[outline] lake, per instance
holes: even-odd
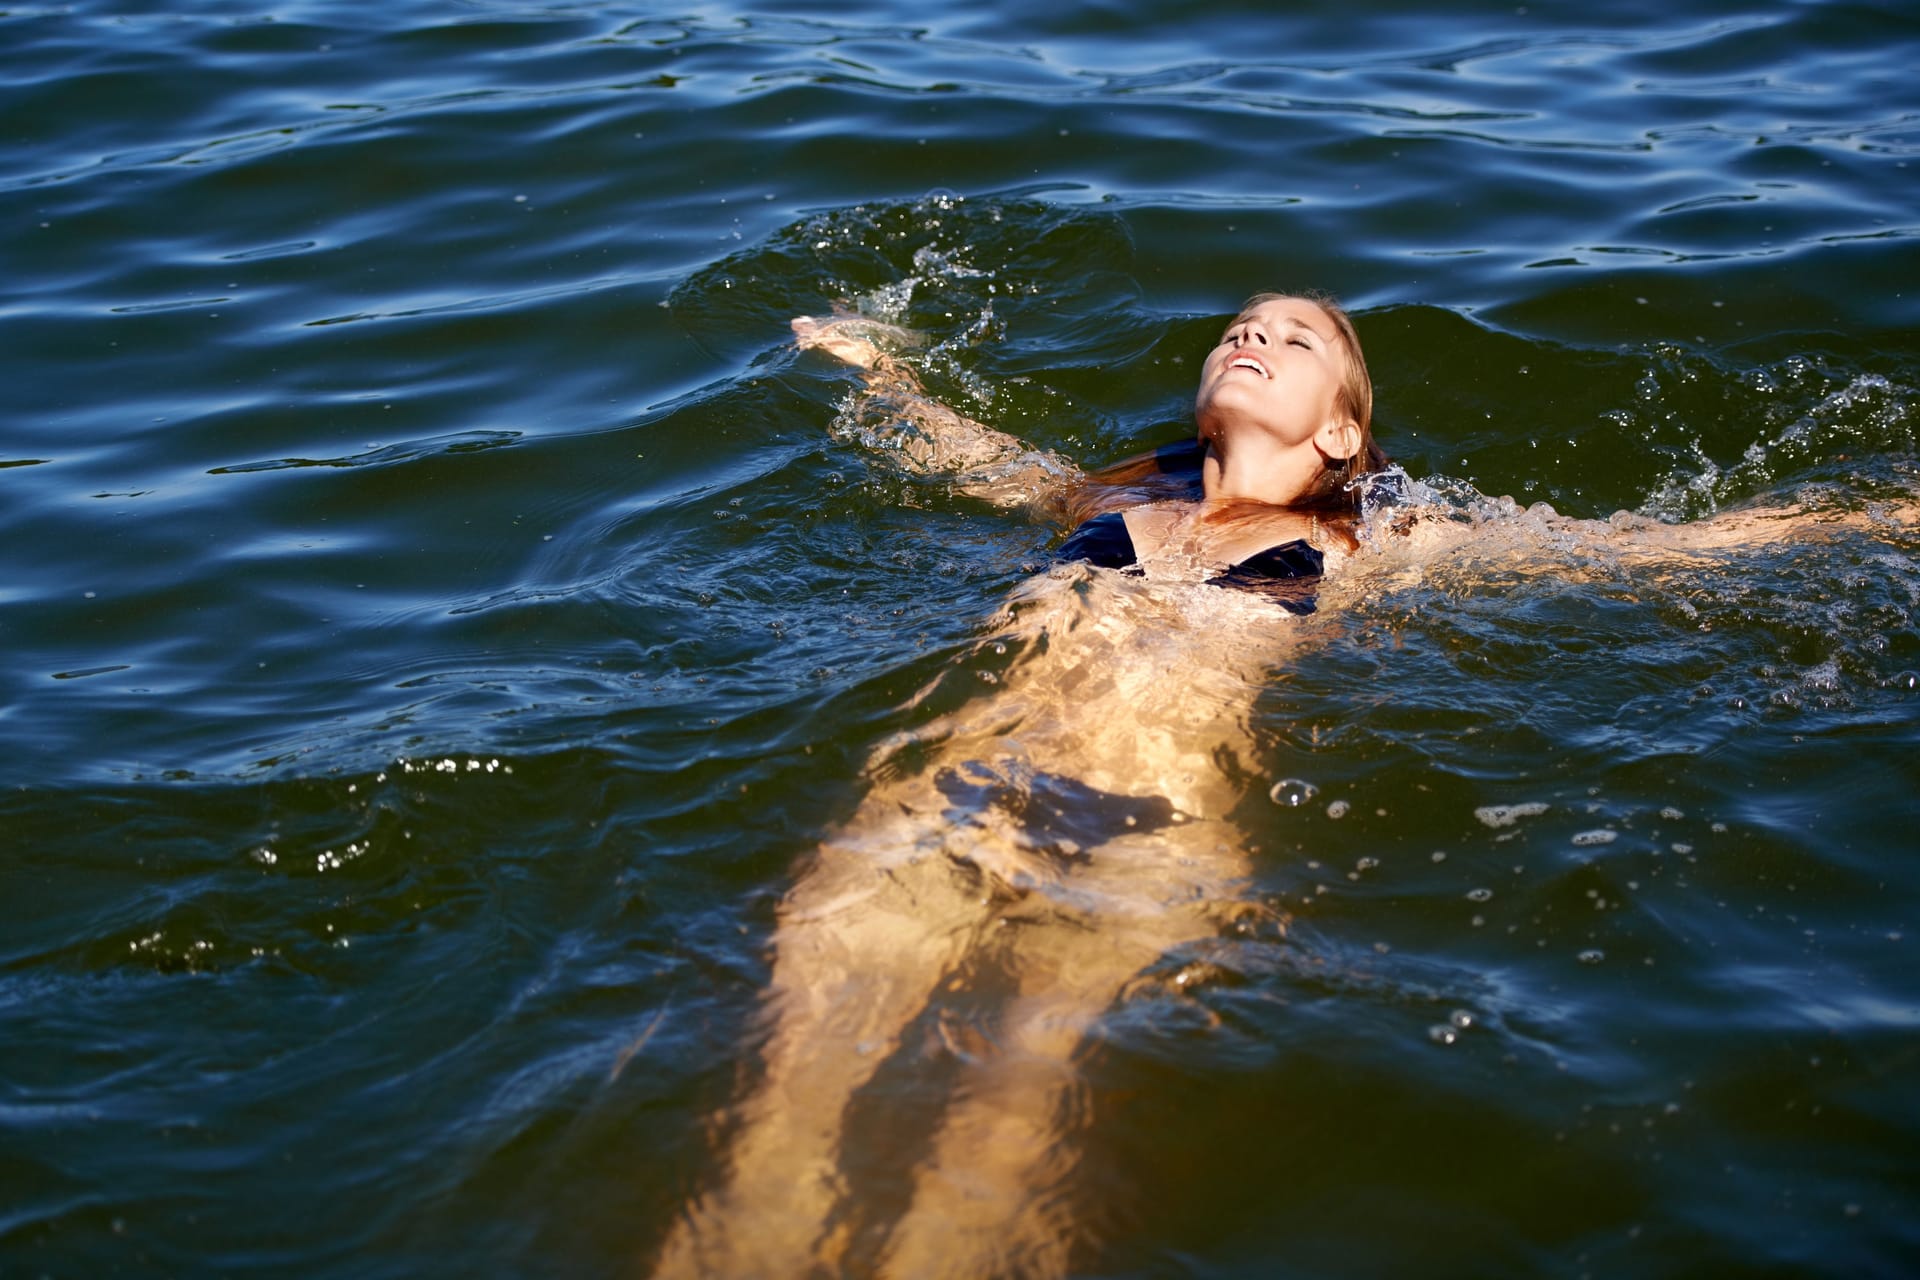
[[[449,3],[115,6],[83,0],[0,13],[0,386],[0,644],[0,1273],[24,1276],[647,1276],[688,1205],[725,1177],[731,1120],[756,1080],[781,901],[884,780],[886,746],[986,703],[1010,659],[982,638],[1064,533],[895,466],[841,429],[852,375],[791,341],[789,318],[852,304],[923,332],[917,368],[946,404],[1091,468],[1188,435],[1198,363],[1246,296],[1265,288],[1330,290],[1356,315],[1386,451],[1441,493],[1679,522],[1758,502],[1862,518],[1920,487],[1920,89],[1915,16],[1897,3],[1190,5],[1134,0],[1061,5]],[[1893,525],[1624,573],[1565,548],[1409,569],[1289,629],[1236,740],[1246,921],[1176,947],[1088,1028],[1074,1053],[1073,1190],[1056,1271],[1081,1276],[1896,1276],[1920,1261],[1920,864],[1912,857],[1920,756],[1920,538]],[[886,1240],[951,1078],[895,1056],[858,1098],[850,1152],[893,1171],[854,1182],[844,1274],[886,1273]]]

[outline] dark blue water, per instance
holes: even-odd
[[[1313,621],[1257,693],[1236,820],[1257,850],[1243,900],[1268,923],[1186,948],[1087,1037],[1068,1271],[1085,1275],[1905,1275],[1920,1257],[1913,798],[1920,781],[1920,577],[1912,528],[1874,516],[1915,492],[1920,283],[1917,19],[1890,4],[1179,6],[1146,0],[1040,8],[518,6],[18,7],[0,15],[0,538],[0,1046],[0,1273],[27,1275],[647,1275],[686,1204],[726,1176],[728,1117],[752,1091],[779,901],[876,784],[875,749],[989,697],[1003,659],[976,641],[1059,535],[879,459],[832,429],[852,380],[789,342],[787,319],[853,301],[924,331],[927,386],[963,412],[1092,466],[1181,436],[1201,355],[1256,288],[1327,288],[1353,307],[1376,381],[1381,442],[1415,475],[1584,517],[1700,518],[1750,502],[1852,518],[1835,532],[1636,571],[1510,539],[1382,578]],[[866,1095],[859,1141],[890,1151],[882,1094]],[[886,1076],[913,1115],[940,1079]],[[876,1240],[900,1206],[877,1192],[859,1207]],[[1315,788],[1298,808],[1268,798],[1288,778]]]

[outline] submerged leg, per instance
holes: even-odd
[[[829,1238],[829,1224],[845,1188],[838,1164],[847,1104],[898,1046],[902,1033],[925,1008],[931,990],[962,954],[981,921],[982,906],[943,857],[898,857],[914,847],[910,818],[900,818],[894,831],[868,831],[829,844],[781,907],[766,1013],[771,1023],[761,1082],[739,1112],[724,1183],[686,1207],[656,1264],[660,1276],[804,1276],[822,1268],[832,1274],[842,1242]],[[874,857],[875,841],[884,839],[891,857]]]
[[[1064,907],[1050,918],[1011,924],[1005,959],[1019,990],[1000,1019],[997,1043],[966,1066],[930,1156],[917,1172],[912,1206],[896,1227],[885,1261],[885,1273],[893,1277],[1052,1276],[1065,1274],[1078,1230],[1068,1189],[1078,1158],[1076,1135],[1088,1122],[1083,1079],[1075,1061],[1091,1028],[1137,975],[1177,947],[1215,933],[1214,905],[1228,901],[1246,867],[1234,832],[1219,823],[1196,823],[1145,837],[1120,839],[1100,847],[1067,880]]]

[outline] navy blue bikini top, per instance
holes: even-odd
[[[1300,538],[1265,550],[1236,563],[1218,575],[1206,580],[1208,584],[1253,591],[1270,599],[1291,613],[1306,614],[1315,611],[1315,588],[1324,568],[1324,554]],[[1084,561],[1101,567],[1138,570],[1138,557],[1121,511],[1102,514],[1082,523],[1055,553],[1062,561]]]

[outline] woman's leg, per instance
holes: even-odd
[[[774,941],[773,974],[764,1009],[771,1024],[760,1083],[738,1111],[722,1185],[688,1205],[659,1258],[656,1274],[664,1276],[804,1276],[823,1266],[831,1274],[842,1242],[831,1238],[830,1225],[845,1189],[839,1167],[845,1114],[854,1096],[899,1046],[903,1031],[925,1010],[930,992],[964,952],[984,916],[980,899],[942,855],[916,852],[927,826],[909,812],[879,823],[856,822],[829,842],[783,904]],[[875,796],[862,813],[893,806]]]
[[[1068,1193],[1078,1154],[1077,1134],[1090,1120],[1076,1058],[1084,1051],[1087,1033],[1139,974],[1180,946],[1215,934],[1217,907],[1231,901],[1247,868],[1237,832],[1222,822],[1194,822],[1102,845],[1066,879],[1057,909],[1029,922],[1012,918],[999,932],[1018,992],[1005,1009],[991,1048],[965,1067],[930,1156],[916,1173],[912,1206],[896,1227],[885,1260],[885,1273],[898,1278],[995,1275],[1046,1276],[1064,1274],[1076,1235],[1076,1218]]]

